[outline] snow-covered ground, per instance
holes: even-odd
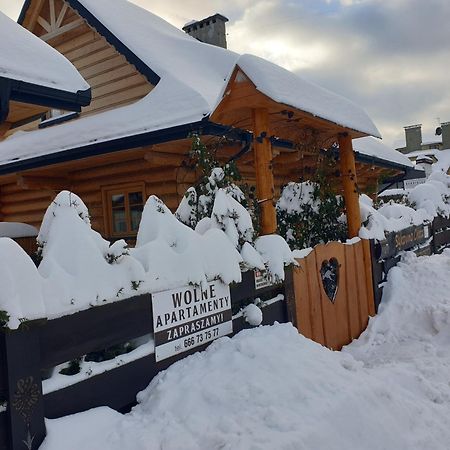
[[[380,314],[371,320],[368,328],[361,338],[339,353],[330,351],[298,335],[291,325],[278,325],[245,331],[231,339],[223,337],[205,351],[184,359],[160,374],[138,398],[139,403],[130,414],[122,415],[105,407],[66,418],[47,421],[48,436],[41,450],[95,450],[212,449],[371,450],[448,450],[450,442],[450,250],[442,255],[418,258],[408,253],[401,264],[390,272]]]

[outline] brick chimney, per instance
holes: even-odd
[[[183,27],[183,31],[200,41],[209,44],[224,48],[227,48],[226,33],[226,23],[230,20],[219,13],[202,20],[190,22]]]
[[[446,150],[446,149],[450,149],[450,122],[444,122],[446,123],[441,123],[442,135],[442,139],[443,149]]]
[[[422,124],[415,125],[404,127],[405,131],[406,143],[406,149],[405,153],[409,153],[413,151],[421,150],[422,146],[422,126]]]

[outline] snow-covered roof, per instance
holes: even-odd
[[[125,0],[76,0],[89,14],[88,20],[97,20],[156,76],[160,78],[155,88],[143,99],[130,105],[42,130],[15,135],[0,145],[0,165],[97,143],[196,122],[208,117],[218,105],[235,68],[239,66],[261,91],[275,100],[365,134],[379,136],[378,130],[365,112],[349,101],[302,79],[284,69],[259,58],[248,55],[241,56],[231,51],[200,42],[151,13]]]
[[[90,87],[76,69],[64,56],[40,39],[5,15],[0,12],[0,77],[74,93],[89,90]]]
[[[371,157],[374,157],[409,168],[415,167],[407,156],[391,148],[380,141],[371,137],[364,137],[353,140],[353,145],[355,152]]]
[[[407,153],[407,154],[404,155],[408,157],[409,158],[414,158],[424,156],[433,156],[437,157],[441,152],[441,150],[435,149],[429,149],[427,150],[419,150]]]
[[[236,63],[254,84],[258,90],[277,102],[288,105],[339,125],[372,136],[381,137],[380,133],[365,111],[347,99],[301,78],[295,74],[273,63],[253,55],[242,55]]]

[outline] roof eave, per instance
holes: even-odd
[[[77,148],[73,148],[57,152],[17,161],[12,161],[6,164],[0,165],[0,176],[49,166],[70,161],[137,148],[145,146],[154,145],[181,139],[187,138],[194,133],[206,135],[226,135],[232,138],[246,140],[247,133],[237,129],[232,129],[210,122],[207,119],[173,127],[135,135],[128,136],[112,140],[101,142],[97,142]]]
[[[80,90],[76,92],[71,92],[27,82],[11,79],[4,77],[0,77],[0,86],[6,86],[9,91],[9,100],[14,101],[70,111],[80,111],[82,107],[88,106],[91,102],[92,94],[90,88],[85,90]]]

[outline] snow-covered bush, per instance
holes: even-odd
[[[386,203],[382,203],[376,207],[371,199],[363,194],[360,198],[360,206],[363,225],[360,231],[360,237],[370,239],[383,240],[387,232],[399,231],[414,225],[419,225],[425,222],[432,222],[436,216],[450,217],[450,177],[440,170],[432,173],[426,182],[415,187],[410,191],[405,193],[404,199],[396,201],[391,200]]]
[[[322,180],[321,184],[310,181],[296,183],[292,182],[285,186],[277,205],[278,227],[281,234],[292,248],[297,249],[312,247],[318,244],[333,241],[345,240],[347,235],[346,222],[342,220],[343,202],[341,197],[336,195],[326,181]]]
[[[431,218],[424,210],[415,210],[409,206],[391,201],[381,206],[377,209],[372,199],[364,194],[360,196],[360,205],[362,224],[359,235],[362,239],[371,239],[384,240],[387,232],[399,231],[414,225],[420,225]]]
[[[132,283],[144,280],[145,272],[139,263],[124,252],[124,242],[120,241],[112,246],[95,231],[91,227],[87,208],[80,198],[71,192],[63,191],[55,199],[49,207],[45,215],[38,238],[41,249],[42,260],[38,269],[45,282],[45,294],[48,315],[54,315],[77,311],[109,301],[116,298],[124,298],[135,293]]]
[[[222,230],[214,228],[208,229],[201,235],[179,221],[164,204],[161,200],[152,195],[145,205],[138,233],[136,247],[130,251],[131,255],[142,264],[146,272],[146,281],[151,284],[153,290],[161,290],[191,284],[199,285],[209,280],[218,278],[227,284],[241,281],[241,273],[240,266],[242,259],[239,253]]]
[[[0,292],[0,327],[5,326],[12,329],[18,328],[21,322],[25,320],[32,320],[46,317],[43,292],[43,282],[32,260],[18,244],[9,238],[0,238],[0,283],[1,287]]]
[[[257,223],[255,209],[250,203],[254,196],[251,188],[246,185],[240,187],[236,184],[241,178],[235,163],[228,163],[221,167],[215,156],[214,151],[206,147],[201,141],[199,136],[195,135],[192,142],[191,156],[195,162],[196,168],[201,174],[199,182],[187,190],[176,212],[176,216],[180,221],[201,233],[212,227],[219,228],[227,234],[240,251],[245,242],[253,242],[255,233],[254,226]]]
[[[431,174],[426,183],[417,186],[409,192],[408,199],[414,209],[418,210],[421,209],[425,210],[430,216],[435,217],[439,215],[445,217],[450,217],[450,176],[443,172],[436,171]]]

